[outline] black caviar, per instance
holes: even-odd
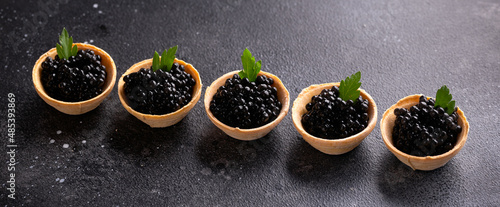
[[[347,101],[342,100],[339,96],[339,89],[336,85],[329,89],[323,89],[320,94],[312,97],[311,102],[306,105],[307,113],[304,114],[301,121],[304,128],[311,135],[322,138],[333,139],[338,139],[347,137],[358,133],[365,129],[368,123],[368,108],[369,104],[368,100],[362,98],[360,95],[356,101],[349,100]]]
[[[455,145],[458,135],[462,130],[461,126],[458,123],[458,115],[455,107],[455,111],[451,114],[446,113],[442,107],[434,107],[435,100],[431,98],[426,100],[425,96],[421,96],[418,104],[413,106],[408,110],[404,108],[398,108],[393,111],[396,116],[395,123],[392,134],[394,146],[401,151],[408,154],[418,156],[432,156],[442,154],[452,149]]]
[[[244,129],[254,128],[262,126],[276,119],[281,111],[282,104],[278,99],[277,88],[271,85],[275,82],[273,79],[262,75],[257,77],[255,82],[250,82],[247,77],[242,79],[236,74],[231,78],[227,79],[224,85],[218,88],[217,92],[210,103],[210,110],[215,117],[220,121],[225,124],[232,127],[238,127]]]
[[[160,115],[167,114],[178,110],[190,102],[192,98],[193,88],[196,82],[190,74],[185,72],[184,66],[174,62],[170,72],[166,72],[160,69],[155,71],[148,69],[142,68],[137,72],[126,75],[123,79],[125,83],[124,87],[124,91],[128,101],[128,105],[136,111],[147,114]]]
[[[57,54],[54,59],[48,56],[41,65],[42,66],[41,79],[44,89],[49,96],[55,99],[68,102],[75,102],[87,100],[97,96],[102,93],[106,78],[106,67],[101,64],[101,57],[93,52],[92,50],[79,50],[76,56],[72,56],[68,60],[64,59],[60,59]]]

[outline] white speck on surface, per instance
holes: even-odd
[[[61,130],[57,130],[56,133],[57,135],[58,133],[58,135],[62,133],[62,131]]]
[[[60,179],[59,182],[62,183],[66,180],[63,178],[64,179]]]
[[[35,156],[35,159],[38,159],[38,156]]]
[[[60,180],[60,178],[56,178],[55,182],[56,180],[56,182]]]
[[[202,174],[205,175],[211,175],[212,173],[211,169],[209,168],[203,168],[201,171]]]
[[[28,34],[24,34],[24,37],[28,37]]]
[[[31,169],[35,166],[33,165],[29,167]]]
[[[86,140],[82,140],[82,143],[85,144],[86,142]]]
[[[84,44],[88,44],[88,41],[84,41]]]
[[[95,41],[92,39],[88,42],[93,43]]]
[[[94,5],[93,3],[93,8],[98,8],[98,4],[96,2]]]
[[[100,10],[97,12],[100,14],[104,13]]]
[[[69,144],[63,144],[63,148],[68,148],[69,146]]]
[[[48,142],[51,144],[55,142],[55,141],[56,140],[52,139]]]
[[[106,146],[102,145],[100,146],[103,148]]]
[[[78,122],[81,124],[82,124],[82,121]]]

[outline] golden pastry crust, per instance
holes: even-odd
[[[193,93],[192,100],[187,104],[180,109],[174,112],[162,115],[158,115],[144,114],[136,111],[130,107],[127,103],[126,96],[124,90],[124,85],[125,83],[123,79],[126,75],[136,72],[143,68],[149,69],[152,64],[152,59],[148,59],[137,63],[130,67],[121,77],[118,84],[118,90],[119,98],[124,108],[131,114],[148,125],[153,128],[161,128],[170,126],[175,124],[182,120],[195,105],[198,101],[201,95],[202,84],[200,76],[198,72],[192,65],[185,62],[176,58],[173,62],[184,66],[185,72],[189,74],[194,78],[196,82],[193,88]]]
[[[377,119],[377,107],[375,102],[371,96],[362,89],[359,89],[361,96],[369,101],[368,116],[369,118],[367,127],[362,131],[352,136],[340,139],[327,139],[316,137],[306,132],[301,123],[302,115],[307,112],[305,105],[311,102],[311,98],[316,95],[320,94],[323,89],[329,89],[333,86],[340,86],[339,82],[334,83],[328,83],[316,85],[312,85],[302,90],[302,91],[294,101],[292,109],[292,117],[294,125],[297,130],[308,143],[315,148],[324,153],[332,155],[338,155],[346,153],[350,151],[356,147],[369,135],[376,125]]]
[[[419,99],[422,94],[418,94],[414,95],[411,95],[401,99],[395,104],[385,111],[380,124],[382,138],[386,146],[400,161],[409,166],[414,170],[423,170],[427,171],[436,169],[444,165],[461,150],[465,143],[468,135],[469,128],[469,124],[462,110],[459,107],[457,111],[458,117],[458,123],[462,128],[462,132],[458,135],[456,144],[453,149],[443,154],[435,156],[430,156],[422,157],[410,155],[402,152],[395,147],[394,146],[392,140],[392,132],[396,117],[394,114],[394,109],[399,108],[404,108],[409,109],[410,107],[419,103]],[[431,97],[427,97],[428,100]]]
[[[216,126],[222,130],[228,135],[234,138],[241,140],[253,140],[258,139],[264,136],[269,133],[272,129],[276,127],[283,118],[287,115],[289,108],[289,93],[281,81],[278,77],[270,73],[260,71],[258,75],[264,75],[268,77],[273,78],[274,82],[272,86],[277,88],[278,94],[278,99],[282,104],[282,108],[277,118],[273,121],[263,126],[257,128],[247,129],[241,129],[237,127],[231,127],[221,122],[216,118],[214,117],[209,108],[210,107],[210,103],[217,90],[220,86],[224,85],[226,80],[233,77],[232,76],[240,71],[233,71],[223,75],[213,82],[206,90],[204,99],[205,109],[209,118]]]
[[[116,66],[113,60],[108,53],[101,49],[92,45],[88,44],[79,43],[75,43],[79,50],[83,50],[88,49],[92,50],[96,54],[101,56],[101,64],[105,66],[107,75],[103,89],[103,92],[99,95],[91,99],[83,101],[77,102],[66,102],[54,99],[47,94],[44,89],[41,80],[41,73],[42,69],[41,65],[48,56],[54,58],[57,54],[56,48],[53,48],[41,56],[37,61],[33,68],[32,75],[33,82],[36,90],[39,96],[48,104],[60,111],[67,114],[73,115],[77,115],[85,113],[90,111],[94,109],[109,95],[113,88],[115,83],[116,77]]]

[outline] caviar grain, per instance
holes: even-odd
[[[145,114],[160,115],[167,114],[178,110],[189,103],[192,99],[193,88],[196,82],[190,74],[185,72],[184,66],[177,63],[174,63],[170,72],[166,72],[160,69],[156,71],[149,69],[142,68],[137,72],[126,75],[123,80],[125,81],[124,90],[128,102],[127,102],[130,107],[137,111]]]
[[[49,96],[60,101],[75,102],[87,100],[95,97],[102,93],[106,78],[107,75],[105,66],[101,64],[101,57],[93,52],[92,50],[79,50],[76,56],[73,56],[68,59],[60,59],[57,54],[54,59],[48,56],[41,65],[42,66],[41,79],[44,89]]]
[[[392,134],[393,142],[396,148],[405,153],[417,156],[433,156],[445,153],[452,149],[456,143],[458,135],[462,129],[460,125],[458,125],[458,115],[455,107],[455,111],[451,114],[446,113],[442,107],[434,107],[435,100],[431,98],[428,101],[425,96],[421,96],[417,105],[412,106],[409,110],[405,108],[396,108],[394,111],[396,118]]]
[[[247,77],[242,79],[236,74],[231,78],[227,79],[224,86],[219,87],[210,104],[210,110],[217,119],[228,126],[246,129],[259,127],[271,122],[277,118],[281,110],[282,105],[278,98],[278,91],[276,87],[272,86],[275,80],[262,75],[257,77],[255,82],[250,82]]]
[[[304,114],[301,121],[304,128],[311,135],[322,138],[331,139],[339,139],[354,135],[366,128],[369,120],[368,113],[369,101],[359,96],[356,101],[349,100],[347,101],[342,100],[339,96],[339,89],[336,85],[329,89],[323,89],[321,93],[311,98],[311,102],[306,105],[307,113]]]

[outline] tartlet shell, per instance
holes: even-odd
[[[99,106],[102,101],[109,95],[113,88],[115,83],[116,77],[116,66],[113,60],[109,54],[103,50],[95,46],[88,44],[79,43],[75,43],[79,50],[83,50],[88,49],[92,50],[96,54],[101,56],[101,64],[105,66],[107,74],[103,91],[100,95],[88,100],[77,102],[68,102],[57,100],[51,97],[46,93],[42,84],[41,77],[42,68],[41,65],[48,56],[54,58],[57,54],[56,48],[53,48],[44,54],[40,56],[33,68],[32,75],[33,83],[36,90],[39,96],[48,104],[58,110],[64,113],[71,115],[78,115],[83,114],[92,110]]]
[[[341,139],[325,139],[314,136],[305,131],[301,123],[302,115],[308,112],[304,106],[310,102],[311,102],[311,98],[316,95],[320,94],[323,89],[329,89],[333,86],[340,86],[339,82],[334,83],[329,83],[314,85],[312,85],[302,90],[302,91],[294,101],[292,109],[292,117],[294,125],[298,132],[301,134],[305,141],[318,150],[326,154],[334,155],[338,155],[346,153],[352,150],[356,147],[369,135],[376,125],[377,119],[377,107],[375,102],[371,96],[363,89],[359,89],[361,97],[369,101],[368,116],[369,118],[367,127],[357,134]]]
[[[276,76],[270,73],[260,71],[258,75],[264,75],[267,77],[273,78],[274,82],[272,86],[276,87],[278,92],[278,99],[282,104],[282,108],[277,118],[273,121],[263,126],[257,128],[247,129],[241,129],[237,127],[231,127],[221,122],[216,118],[214,116],[209,109],[211,100],[212,100],[219,87],[225,84],[225,81],[233,76],[233,75],[238,73],[240,71],[233,71],[223,75],[213,82],[206,90],[204,99],[205,109],[209,118],[217,127],[223,131],[228,135],[236,139],[248,141],[258,139],[264,136],[269,133],[272,129],[276,127],[279,123],[287,114],[289,110],[289,93],[285,87],[280,79]]]
[[[396,117],[394,114],[394,109],[399,108],[404,108],[409,109],[410,107],[419,103],[419,99],[422,94],[417,94],[415,95],[411,95],[401,99],[395,104],[385,111],[380,123],[382,138],[387,148],[402,162],[410,167],[414,170],[422,170],[427,171],[436,169],[443,166],[462,149],[466,141],[469,130],[469,124],[462,110],[457,107],[458,123],[462,128],[462,132],[458,135],[456,144],[453,149],[443,154],[435,156],[430,156],[422,157],[410,155],[402,152],[393,145],[392,138],[392,129],[393,129]],[[431,97],[427,97],[428,100]]]
[[[176,58],[174,62],[184,66],[185,72],[189,74],[194,78],[196,82],[193,88],[192,100],[187,104],[180,109],[174,112],[162,115],[158,115],[146,114],[136,111],[130,107],[127,103],[126,96],[124,90],[124,85],[125,83],[123,79],[125,76],[131,73],[136,72],[143,68],[149,69],[152,64],[152,59],[144,60],[133,65],[122,75],[119,81],[118,86],[118,92],[120,101],[124,108],[131,114],[140,120],[148,125],[153,128],[161,128],[170,126],[175,124],[182,120],[188,113],[196,104],[201,96],[201,92],[202,84],[200,76],[198,72],[192,65],[185,62]]]

